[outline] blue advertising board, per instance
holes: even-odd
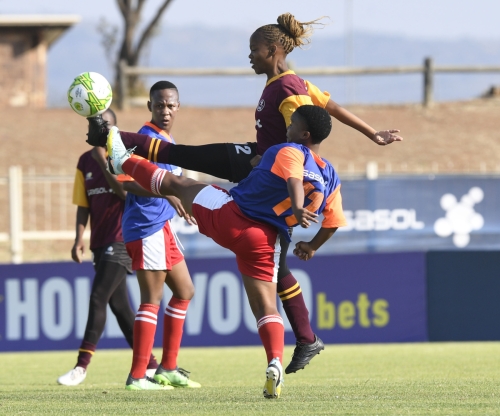
[[[500,340],[500,303],[498,299],[500,292],[500,251],[474,251],[456,252],[437,251],[427,253],[428,316],[428,322],[429,340],[434,341],[481,341]]]
[[[390,342],[425,341],[427,337],[425,253],[384,253],[317,256],[307,263],[290,258],[290,267],[302,286],[304,297],[309,310],[313,330],[327,343]],[[0,351],[68,350],[78,348],[86,325],[89,296],[94,269],[90,263],[64,263],[12,265],[0,265]],[[187,314],[182,346],[228,346],[260,344],[255,320],[250,310],[234,258],[187,259],[196,290]],[[99,348],[117,348],[128,347],[109,308],[105,332],[99,343]],[[135,276],[129,276],[127,283],[132,306],[136,311],[140,302],[139,290]],[[155,342],[156,347],[161,345],[163,316],[160,312]],[[288,345],[295,342],[289,323],[285,318],[285,340]],[[166,289],[162,311],[171,294]]]
[[[375,252],[445,250],[500,250],[500,217],[497,210],[500,205],[499,178],[491,176],[443,176],[423,175],[418,176],[372,180],[343,180],[341,189],[344,210],[348,223],[347,227],[342,227],[320,250],[321,254]],[[232,256],[229,252],[219,247],[208,238],[197,233],[197,228],[188,226],[180,220],[176,220],[175,225],[186,250],[187,258],[204,257],[208,251],[218,256]],[[319,227],[313,225],[310,229],[294,228],[293,241],[310,240]]]

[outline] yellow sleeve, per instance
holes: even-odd
[[[87,208],[89,207],[89,204],[85,187],[85,181],[84,177],[83,172],[78,169],[77,168],[75,176],[73,191],[73,204],[79,206]]]
[[[325,108],[327,104],[330,99],[330,93],[326,92],[327,91],[323,92],[317,87],[313,84],[306,80],[305,79],[306,89],[307,89],[312,101],[314,105],[319,106],[323,108]]]
[[[287,127],[291,124],[291,117],[294,111],[299,107],[303,105],[313,105],[313,103],[310,96],[302,95],[293,95],[283,100],[280,105],[279,110],[283,116]]]

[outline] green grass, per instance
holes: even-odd
[[[353,345],[330,345],[302,371],[286,376],[282,397],[277,400],[266,400],[262,396],[266,363],[262,347],[214,348],[183,348],[179,360],[179,365],[190,370],[192,379],[203,384],[201,389],[181,389],[159,392],[129,392],[123,388],[130,366],[131,350],[98,350],[90,366],[87,378],[82,385],[75,387],[58,386],[56,378],[70,369],[75,363],[76,351],[39,353],[0,353],[0,414],[84,414],[91,415],[132,414],[181,416],[190,415],[338,415],[437,415],[473,414],[486,415],[500,414],[500,342],[484,343],[444,343]],[[287,346],[284,360],[286,365],[293,349]]]

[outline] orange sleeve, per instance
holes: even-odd
[[[79,206],[87,208],[89,207],[89,204],[85,187],[85,181],[84,177],[83,172],[77,169],[75,175],[73,190],[73,201],[72,199],[73,204]]]
[[[291,124],[291,117],[294,111],[299,107],[303,105],[312,105],[311,97],[306,95],[293,95],[288,97],[282,101],[280,105],[279,110],[283,116],[287,127]]]
[[[348,225],[347,224],[343,211],[342,204],[342,199],[340,191],[340,184],[328,197],[326,203],[323,213],[324,219],[322,223],[322,228],[333,228],[340,227]]]
[[[313,84],[306,80],[305,81],[306,87],[308,91],[310,97],[314,105],[319,106],[323,108],[325,108],[327,104],[330,99],[330,93],[326,92],[327,91],[323,92],[317,87]]]
[[[285,147],[280,149],[276,156],[273,166],[271,168],[271,172],[282,178],[286,181],[291,177],[303,180],[304,162],[305,158],[303,153],[298,149],[291,147]]]

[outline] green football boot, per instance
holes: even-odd
[[[176,369],[171,371],[166,370],[160,365],[156,371],[154,378],[155,381],[165,386],[181,387],[194,388],[200,388],[201,384],[194,381],[190,380],[189,376],[190,372],[181,368]]]
[[[173,390],[173,387],[168,385],[163,385],[159,383],[152,378],[146,377],[140,379],[136,379],[129,375],[126,384],[125,389],[128,390]]]

